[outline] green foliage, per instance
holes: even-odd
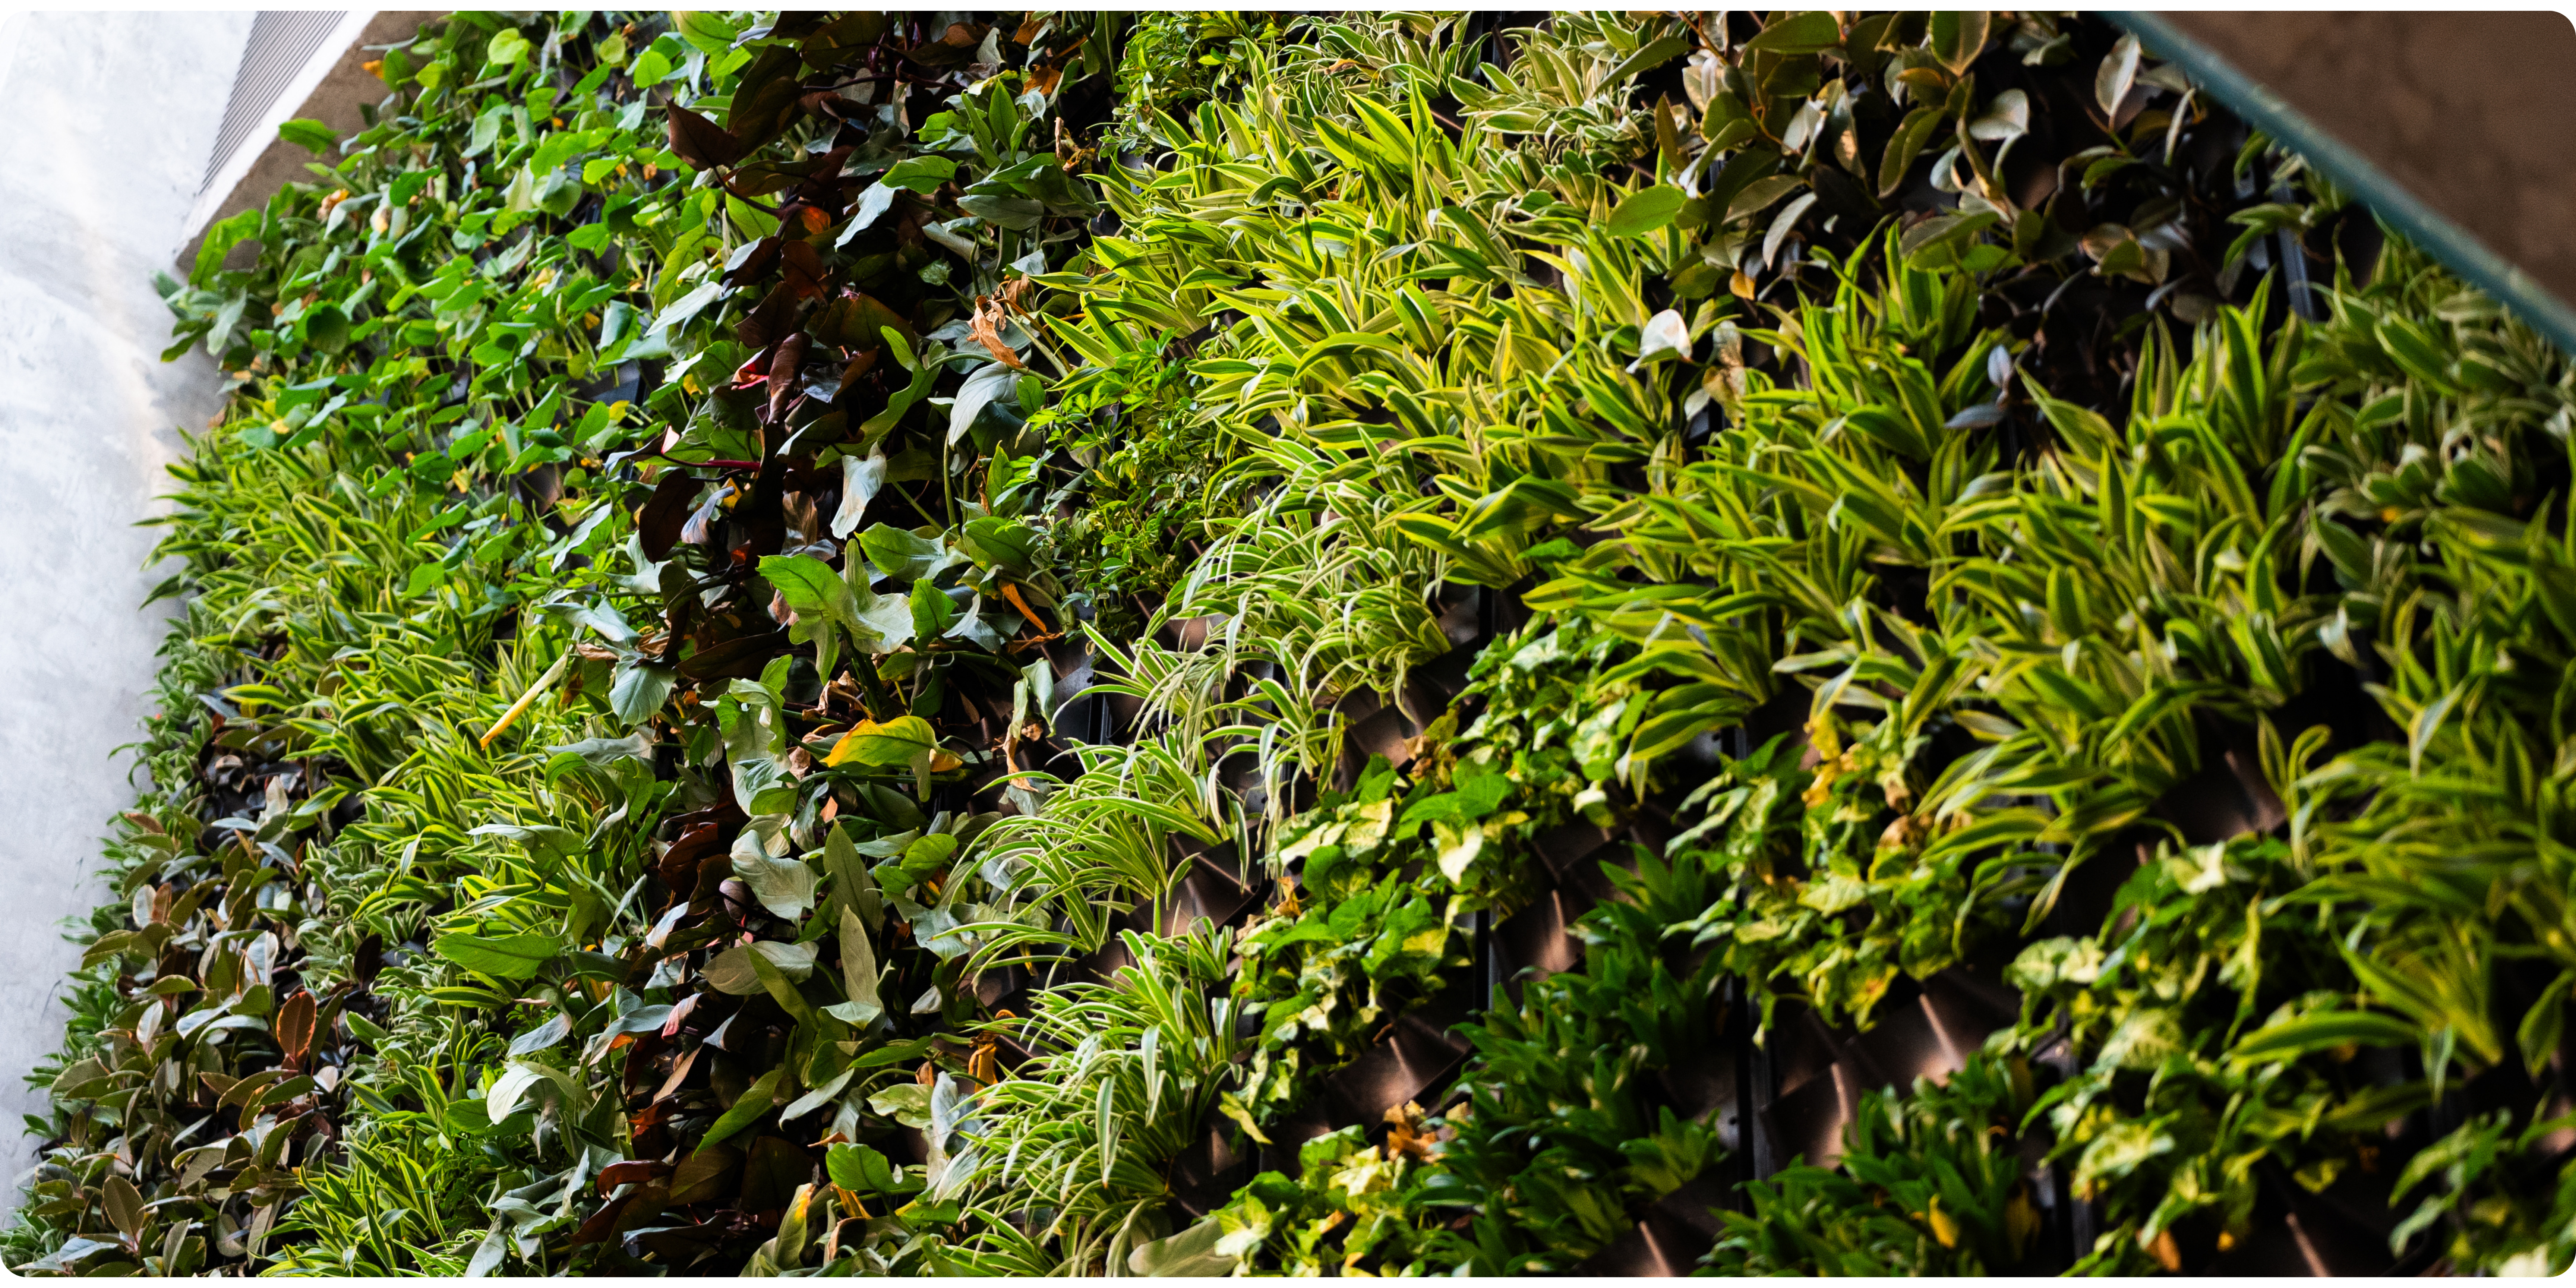
[[[1117,68],[1116,95],[1123,112],[1132,122],[1158,115],[1184,120],[1201,104],[1239,85],[1242,65],[1262,56],[1281,36],[1276,20],[1242,11],[1195,12],[1163,11],[1132,15]]]
[[[929,1207],[841,1231],[810,1183],[801,1115],[882,1140],[909,1123],[905,1089],[996,1071],[964,1029],[981,1005],[956,982],[978,879],[949,869],[992,814],[933,802],[940,787],[1002,770],[1034,712],[1013,640],[1039,635],[1057,590],[1032,559],[1036,460],[1010,451],[1041,393],[1018,322],[989,304],[1005,274],[1044,271],[1041,238],[1091,209],[1043,150],[1045,96],[1014,97],[1024,74],[1059,78],[1064,51],[1013,45],[1032,70],[931,82],[912,117],[863,91],[798,108],[797,83],[915,41],[945,38],[880,19],[690,14],[676,31],[599,17],[522,29],[493,14],[434,21],[382,63],[394,98],[321,185],[297,185],[217,234],[188,286],[170,292],[182,331],[239,373],[232,413],[189,462],[165,551],[185,558],[191,599],[150,760],[160,794],[135,816],[134,906],[92,954],[144,963],[92,1017],[56,1082],[55,1144],[23,1248],[64,1269],[263,1263],[301,1272],[447,1273],[874,1258],[876,1267],[925,1265]],[[836,189],[845,158],[864,176],[916,153],[941,179],[885,198]],[[993,702],[1022,714],[990,747],[943,748],[962,703]],[[688,1212],[784,1212],[767,1228]],[[221,266],[242,238],[259,241],[253,268]],[[831,170],[803,159],[837,136]]]
[[[1908,1096],[1880,1090],[1864,1093],[1847,1132],[1845,1150],[1834,1169],[1796,1161],[1772,1178],[1748,1183],[1749,1211],[1720,1211],[1726,1230],[1704,1265],[1726,1275],[1967,1275],[2028,1273],[2041,1223],[2012,1134],[2031,1102],[2032,1074],[2026,1064],[1981,1053],[1941,1084],[1919,1079]]]
[[[1686,857],[1672,866],[1641,855],[1634,871],[1611,870],[1620,897],[1587,913],[1577,928],[1585,950],[1582,968],[1528,982],[1516,1007],[1500,1004],[1468,1032],[1477,1046],[1468,1104],[1448,1117],[1455,1136],[1441,1154],[1452,1175],[1441,1196],[1480,1202],[1468,1235],[1476,1247],[1467,1264],[1478,1274],[1568,1271],[1634,1226],[1644,1208],[1698,1178],[1723,1155],[1713,1125],[1674,1113],[1671,1088],[1720,1061],[1725,965],[1714,955],[1695,953],[1666,931],[1709,905],[1720,875]]]
[[[2377,1153],[2369,1135],[2429,1099],[2422,1083],[2377,1086],[2351,1059],[2354,1042],[2387,1042],[2384,1032],[2345,1021],[2353,980],[2337,948],[2353,912],[2301,895],[2303,882],[2283,842],[2265,839],[2162,852],[2125,883],[2098,938],[2042,940],[2023,951],[2009,974],[2033,1015],[2021,1028],[2030,1045],[2061,1033],[2086,1066],[2040,1099],[2077,1194],[2100,1198],[2111,1218],[2138,1231],[2135,1240],[2109,1241],[2104,1266],[2148,1267],[2142,1248],[2197,1211],[2212,1210],[2231,1241],[2252,1236],[2258,1164],[2273,1162],[2316,1191]]]
[[[1120,380],[1093,380],[1049,409],[1057,445],[1088,466],[1081,477],[1081,506],[1053,529],[1054,554],[1067,581],[1092,609],[1091,629],[1111,639],[1134,638],[1181,580],[1209,535],[1210,525],[1230,517],[1238,507],[1221,476],[1229,454],[1216,429],[1188,416],[1186,370],[1137,354],[1124,363]]]
[[[1445,1240],[1433,1223],[1440,1214],[1436,1187],[1444,1177],[1435,1164],[1426,1167],[1420,1156],[1428,1150],[1419,1123],[1398,1112],[1390,1115],[1397,1137],[1385,1148],[1369,1144],[1361,1126],[1348,1127],[1305,1142],[1298,1151],[1298,1175],[1294,1180],[1278,1172],[1261,1172],[1211,1219],[1218,1234],[1211,1252],[1267,1274],[1302,1275],[1370,1273],[1385,1275],[1435,1272],[1445,1261],[1428,1253]]]
[[[2024,1012],[1958,1071],[1860,1098],[1840,1155],[1745,1185],[1707,1266],[1730,1273],[2023,1273],[2046,1269],[2024,1155],[2053,1159],[2098,1217],[2080,1270],[2177,1270],[2258,1235],[2269,1176],[2339,1195],[2392,1179],[2402,1246],[2474,1271],[2564,1268],[2576,1165],[2550,1165],[2575,943],[2566,800],[2576,594],[2567,359],[2398,242],[2297,317],[2260,265],[2360,213],[2100,22],[2028,14],[1601,14],[1506,30],[1430,15],[449,15],[383,58],[388,100],[317,181],[218,227],[171,308],[237,381],[228,415],[183,464],[166,543],[185,599],[140,757],[153,783],[108,848],[120,902],[97,914],[12,1266],[53,1273],[1568,1273],[1738,1172],[1691,1080],[1796,1008],[1866,1031],[1900,978],[2001,969]],[[1561,881],[1564,837],[1663,835],[1586,852],[1612,895],[1577,920],[1578,967],[1514,981],[1454,1032],[1473,1049],[1378,1121],[1341,1121],[1340,1083],[1402,1026],[1456,1015],[1483,939]],[[1208,1136],[1282,1152],[1223,1203],[1175,1202]],[[2251,820],[2191,822],[2213,782],[2253,801]],[[1115,735],[1089,746],[1055,727],[1077,696]],[[2078,891],[2137,856],[2098,926]],[[2232,196],[2254,166],[2296,184],[2282,201]],[[1239,912],[1185,916],[1232,880]]]

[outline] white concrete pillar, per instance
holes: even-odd
[[[100,839],[135,795],[112,748],[138,740],[166,616],[137,606],[162,575],[142,566],[158,530],[136,527],[171,481],[162,469],[182,449],[175,426],[202,427],[221,407],[222,375],[200,352],[164,365],[172,320],[151,282],[165,268],[202,179],[252,19],[251,13],[50,12],[14,14],[0,30],[0,100],[10,106],[0,173],[0,887],[8,922],[0,932],[0,1138],[12,1210],[35,1143],[18,1134],[19,1114],[40,1110],[45,1094],[24,1084],[26,1070],[61,1043],[66,1014],[58,997],[79,956],[62,927],[104,900]]]

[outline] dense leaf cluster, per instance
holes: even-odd
[[[164,549],[187,562],[145,761],[155,784],[109,848],[123,903],[96,916],[13,1267],[76,1273],[1489,1273],[1601,1271],[1647,1245],[1721,1273],[1997,1273],[2239,1269],[2300,1212],[2360,1213],[2362,1256],[2478,1271],[2562,1268],[2576,1251],[2563,1018],[2571,985],[2567,669],[2576,645],[2570,365],[2104,23],[2034,14],[1560,14],[1534,26],[1407,15],[448,15],[382,55],[387,100],[351,140],[288,132],[336,162],[216,231],[172,309],[237,379],[227,420],[194,446]],[[1876,1042],[1942,981],[2019,993],[2019,1012],[1944,1043],[1928,1073],[1858,1085],[1819,1158],[1758,1150],[1790,1093],[1872,1070],[1788,1068],[1801,1033]]]

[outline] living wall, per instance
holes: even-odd
[[[1373,15],[458,14],[381,53],[386,99],[350,140],[291,125],[316,173],[217,231],[170,300],[181,338],[234,373],[230,415],[192,446],[165,541],[183,604],[140,755],[152,785],[107,846],[117,901],[95,914],[10,1266],[71,1274],[2558,1271],[2576,1257],[2568,1056],[2576,563],[2567,360],[2103,22],[2050,14]]]

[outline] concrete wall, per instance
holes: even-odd
[[[8,164],[0,165],[0,553],[0,856],[0,887],[8,890],[8,929],[0,935],[0,1153],[10,1208],[34,1147],[16,1134],[19,1115],[42,1105],[22,1075],[62,1038],[61,980],[79,959],[60,927],[102,900],[99,837],[135,796],[112,749],[137,739],[165,618],[137,607],[159,576],[142,566],[158,530],[135,527],[170,481],[161,468],[182,449],[175,426],[203,426],[221,407],[222,375],[201,353],[164,365],[171,317],[150,284],[169,257],[202,177],[251,20],[250,13],[55,13],[13,14],[0,29],[0,102],[8,103]]]
[[[2427,4],[2370,12],[2175,12],[2162,15],[2351,147],[2399,184],[2562,299],[2576,304],[2576,90],[2576,27],[2564,13],[2447,11]]]
[[[307,164],[326,159],[276,136],[274,124],[297,118],[320,121],[341,139],[365,129],[362,105],[381,103],[387,96],[386,86],[365,64],[380,57],[379,48],[413,39],[422,23],[439,14],[427,11],[313,12],[293,16],[299,18],[338,19],[320,46],[301,63],[289,61],[286,50],[303,47],[280,36],[274,28],[250,33],[260,44],[242,70],[245,84],[254,85],[288,67],[301,69],[251,121],[251,131],[229,155],[181,229],[185,242],[176,254],[180,263],[193,264],[206,229],[218,220],[265,204],[287,183],[313,181]],[[256,251],[237,251],[227,266],[247,268]]]

